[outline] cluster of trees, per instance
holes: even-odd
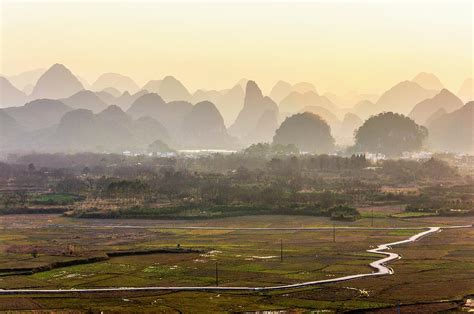
[[[371,117],[365,121],[363,125],[355,132],[355,149],[359,151],[382,153],[388,156],[398,156],[402,153],[416,151],[421,149],[424,141],[428,135],[428,131],[425,127],[418,125],[411,119],[403,115],[391,112],[385,112]]]
[[[347,150],[353,152],[363,152],[382,153],[388,156],[398,156],[405,152],[417,151],[421,150],[428,135],[428,130],[423,126],[418,125],[411,119],[401,114],[390,112],[383,112],[368,119],[354,132],[355,140],[355,145]],[[309,112],[299,113],[287,118],[276,131],[273,140],[273,144],[284,145],[294,145],[298,149],[305,152],[318,153],[325,153],[332,152],[336,149],[335,145],[335,141],[331,133],[331,129],[327,122],[317,115]]]
[[[331,134],[330,126],[318,115],[308,112],[296,114],[286,119],[276,131],[272,143],[284,145],[294,145],[304,152],[322,153],[333,152],[335,145],[334,146],[335,141]]]

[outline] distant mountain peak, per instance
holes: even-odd
[[[131,93],[136,93],[139,89],[138,85],[129,77],[118,73],[108,72],[100,75],[97,79],[92,85],[91,89],[95,91],[100,91],[110,87],[112,87],[122,92],[128,91]]]
[[[417,83],[412,81],[402,81],[392,87],[381,95],[376,104],[380,106],[382,110],[391,111],[399,113],[406,114],[410,112],[416,104],[424,100],[432,97],[440,91],[434,90],[429,90],[422,87]]]
[[[422,87],[429,90],[438,90],[438,91],[444,88],[443,85],[436,75],[435,75],[431,73],[421,72],[415,76],[412,80],[412,81],[416,83]]]
[[[260,133],[268,133],[267,131],[263,131],[263,128],[272,129],[274,125],[263,126],[257,127],[260,122],[268,123],[271,119],[261,119],[264,114],[269,115],[266,111],[274,111],[277,115],[278,111],[278,106],[270,97],[266,96],[264,97],[261,90],[255,82],[251,80],[249,80],[246,85],[244,104],[235,121],[229,129],[230,133],[243,139],[251,139],[255,138],[253,132],[257,131]]]
[[[180,81],[173,76],[171,75],[167,75],[169,76],[165,76],[162,81],[173,82],[178,82]]]
[[[262,99],[263,101],[263,95],[261,90],[255,82],[251,80],[249,80],[246,85],[245,96],[244,103],[244,107],[247,106],[252,106],[258,104]]]
[[[168,102],[171,101],[178,101],[180,100],[189,101],[193,98],[186,87],[177,79],[173,76],[167,76],[160,81],[153,81],[155,82],[152,86],[154,90],[152,91],[158,92],[163,99]],[[149,85],[147,84],[145,87]]]
[[[4,77],[0,77],[0,108],[5,107],[23,105],[26,100],[26,94],[16,88],[9,80]]]
[[[115,105],[111,105],[109,106],[101,112],[98,114],[123,114],[124,112],[119,106]]]
[[[307,82],[298,82],[292,86],[292,90],[295,91],[302,93],[305,93],[311,91],[317,93],[316,87],[311,83]]]
[[[69,97],[62,100],[65,104],[75,109],[89,109],[95,112],[99,112],[107,107],[107,104],[95,93],[89,90],[82,90]]]
[[[463,102],[457,96],[446,89],[442,89],[441,91],[432,97],[424,100],[416,104],[410,112],[409,117],[419,124],[425,125],[429,118],[439,109],[443,109],[447,112],[451,112],[460,108],[463,106]]]
[[[33,90],[31,97],[32,99],[45,98],[57,99],[68,97],[84,89],[83,85],[71,71],[62,64],[57,63],[53,65],[45,72],[41,75]]]
[[[292,89],[292,85],[289,83],[285,81],[279,80],[272,88],[270,93],[270,97],[273,99],[278,103],[283,99],[290,93]]]
[[[468,102],[469,101],[474,100],[474,79],[472,78],[467,78],[462,84],[457,94],[464,102]]]

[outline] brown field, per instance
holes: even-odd
[[[0,269],[4,270],[0,279],[0,288],[86,288],[99,287],[189,285],[209,286],[215,284],[215,262],[219,268],[219,286],[256,286],[294,283],[371,271],[367,264],[378,258],[364,251],[374,245],[404,239],[418,232],[414,230],[336,230],[336,243],[332,242],[332,231],[218,230],[198,230],[160,229],[160,226],[171,226],[270,227],[303,227],[332,226],[333,222],[325,218],[297,216],[257,216],[195,221],[102,220],[65,218],[55,215],[24,215],[20,216],[0,216]],[[81,295],[72,293],[61,295],[0,296],[0,309],[35,309],[112,311],[119,310],[161,312],[212,312],[274,310],[299,311],[321,309],[332,311],[364,309],[376,309],[388,311],[399,303],[408,312],[423,305],[424,311],[443,310],[460,306],[464,297],[474,294],[474,229],[442,230],[413,244],[395,247],[394,251],[401,254],[402,259],[391,265],[395,271],[395,275],[363,279],[296,290],[259,293],[172,292],[136,293],[119,292]],[[114,257],[101,262],[57,268],[28,275],[6,274],[5,270],[42,266],[61,261],[103,256],[108,252],[174,247],[178,244],[184,248],[205,249],[207,253],[141,255]],[[374,227],[406,227],[467,224],[466,218],[427,217],[406,219],[374,218]],[[370,226],[372,220],[367,218],[352,222],[337,222],[338,226]],[[280,240],[283,241],[283,263],[280,259]],[[38,254],[35,258],[31,253],[33,249]],[[434,303],[443,300],[451,302]]]

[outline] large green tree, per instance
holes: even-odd
[[[325,153],[330,152],[334,150],[334,138],[332,137],[329,125],[319,116],[309,112],[303,112],[287,118],[276,131],[273,141],[274,144],[280,144],[285,145],[294,144],[299,149],[304,152]]]
[[[397,156],[404,152],[409,152],[416,151],[421,149],[424,141],[428,134],[428,132],[426,128],[417,124],[409,118],[403,115],[390,112],[385,112],[369,118],[355,133],[355,146],[356,150],[360,151],[385,154],[389,156]]]

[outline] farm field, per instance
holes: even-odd
[[[322,217],[290,216],[256,216],[194,221],[76,219],[52,215],[11,215],[0,218],[0,289],[28,288],[33,289],[56,289],[118,287],[173,286],[212,286],[216,284],[216,262],[218,270],[218,285],[223,286],[270,286],[331,278],[372,271],[368,264],[381,257],[365,252],[378,244],[403,240],[420,231],[413,230],[336,230],[334,243],[332,229],[320,231],[270,230],[203,230],[159,229],[172,226],[239,227],[297,227],[372,226],[372,220],[367,218],[352,222],[334,222]],[[288,310],[301,311],[313,309],[342,310],[395,307],[399,303],[408,310],[413,304],[424,303],[432,309],[458,308],[466,297],[474,294],[474,229],[449,229],[427,237],[415,243],[393,248],[403,258],[392,265],[395,275],[362,279],[295,290],[253,293],[233,292],[123,292],[87,294],[0,296],[0,309],[44,309],[69,310],[89,308],[94,311],[134,308],[150,311],[235,311]],[[463,225],[468,223],[465,218],[426,217],[408,219],[374,218],[374,227],[405,227]],[[107,253],[122,251],[143,251],[164,248],[178,248],[184,249],[197,249],[203,251],[184,253],[163,253],[107,257]],[[99,261],[38,271],[54,263],[91,259],[95,258]],[[20,272],[37,268],[31,273]],[[434,303],[442,300],[451,302]],[[196,309],[197,304],[203,308]]]

